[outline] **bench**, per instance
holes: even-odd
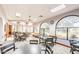
[[[15,43],[8,43],[10,44],[3,45],[1,48],[1,54],[3,54],[7,52],[12,49],[15,51]]]

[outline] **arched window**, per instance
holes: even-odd
[[[44,23],[41,24],[40,29],[40,34],[43,36],[47,36],[49,31],[49,24],[44,22]]]
[[[71,40],[78,39],[79,39],[79,16],[77,15],[70,15],[66,16],[60,19],[56,24],[55,31],[55,35],[57,38],[55,39],[64,39],[68,40],[73,39]]]

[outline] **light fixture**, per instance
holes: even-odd
[[[21,17],[21,13],[16,13],[16,17]]]
[[[62,5],[60,5],[55,8],[51,9],[51,12],[56,12],[65,8],[66,7],[63,3]]]
[[[28,25],[31,26],[33,25],[32,22],[29,22]]]

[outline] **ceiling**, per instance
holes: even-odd
[[[36,22],[43,21],[43,20],[57,15],[68,12],[69,11],[79,8],[79,5],[75,4],[74,6],[74,4],[66,5],[66,9],[65,7],[64,9],[57,12],[52,13],[50,10],[60,5],[61,4],[3,4],[1,5],[5,13],[8,20],[26,20],[30,17],[28,16],[32,16],[29,18],[33,21],[31,22]],[[20,13],[21,15],[21,17],[16,17],[16,13]],[[39,17],[41,15],[44,17]]]

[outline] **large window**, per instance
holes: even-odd
[[[79,39],[79,16],[77,15],[68,15],[70,16],[66,16],[59,20],[56,25],[56,32],[55,33],[57,37],[58,38],[70,40],[71,39]]]
[[[17,21],[11,21],[12,27],[12,31],[15,32],[26,32],[26,23],[25,22]]]

